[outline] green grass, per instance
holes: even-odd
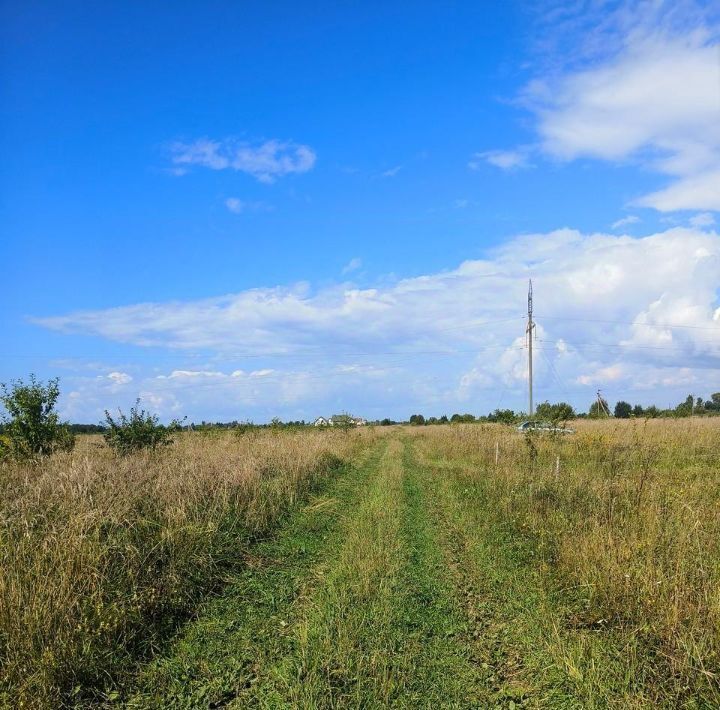
[[[116,704],[133,708],[587,708],[711,707],[688,693],[680,704],[657,674],[663,663],[653,656],[641,633],[622,631],[588,616],[587,590],[566,585],[554,566],[553,541],[525,527],[500,505],[493,470],[461,456],[444,456],[430,436],[392,433],[373,442],[356,464],[324,482],[311,499],[289,514],[274,536],[247,548],[245,568],[229,577],[222,595],[208,602],[167,651],[144,669],[131,689],[125,689]]]
[[[375,468],[374,463],[381,453],[377,448],[366,463],[356,466],[347,466],[340,475],[322,484],[308,502],[289,515],[276,535],[256,545],[247,553],[245,569],[227,578],[223,595],[210,601],[201,609],[197,620],[189,626],[166,653],[144,670],[128,699],[121,702],[131,708],[179,708],[220,707],[256,695],[258,686],[266,682],[265,671],[275,659],[286,655],[295,643],[291,632],[294,618],[312,588],[322,578],[326,557],[336,545],[342,522]]]

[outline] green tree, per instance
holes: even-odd
[[[632,405],[625,401],[621,400],[616,403],[614,410],[614,416],[618,418],[629,418],[632,412]]]
[[[607,402],[604,398],[600,398],[600,401],[596,400],[590,405],[589,410],[589,417],[597,418],[607,416],[609,415],[609,407]]]
[[[351,415],[347,413],[343,413],[341,414],[333,415],[329,418],[333,426],[345,432],[356,426],[355,421]]]
[[[555,404],[551,404],[547,401],[537,404],[536,411],[537,418],[549,420],[553,422],[565,421],[575,417],[575,412],[573,407],[569,404],[565,402],[560,402]]]
[[[694,410],[695,400],[692,394],[689,394],[684,401],[676,406],[674,411],[676,415],[682,417],[687,416],[691,416]]]
[[[56,451],[68,451],[74,447],[75,438],[67,423],[61,423],[55,408],[60,393],[58,377],[44,384],[31,375],[28,385],[21,380],[0,385],[0,401],[8,413],[3,416],[4,449],[17,458],[29,458],[49,455]]]
[[[710,400],[705,401],[704,406],[706,410],[713,411],[720,411],[720,392],[711,394]]]
[[[632,412],[635,417],[639,417],[643,416],[644,412],[644,410],[642,406],[638,404],[636,404],[633,408]]]
[[[158,416],[149,413],[139,408],[140,402],[138,398],[134,407],[131,407],[129,417],[118,409],[118,418],[114,419],[106,409],[105,414],[105,422],[106,430],[104,436],[106,443],[120,455],[125,455],[144,449],[155,450],[160,447],[168,446],[173,442],[172,433],[179,430],[182,426],[182,422],[174,419],[169,426],[160,425]]]
[[[493,413],[489,414],[487,418],[489,422],[495,422],[508,424],[512,424],[517,421],[518,415],[511,409],[501,409],[497,408]]]
[[[412,425],[425,425],[425,417],[421,414],[412,414],[409,419],[409,423]]]

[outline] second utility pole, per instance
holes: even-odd
[[[528,337],[528,373],[529,377],[528,382],[529,388],[528,392],[529,400],[529,416],[533,416],[533,353],[532,346],[534,325],[533,320],[532,285],[531,280],[529,281],[528,302],[528,320],[526,332]]]

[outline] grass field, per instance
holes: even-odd
[[[117,460],[89,436],[78,450],[36,468],[5,464],[2,470],[2,578],[0,585],[1,698],[6,707],[246,708],[511,707],[718,707],[720,696],[720,419],[580,422],[575,436],[524,436],[498,424],[368,429],[349,432],[315,431],[183,436],[169,451]]]

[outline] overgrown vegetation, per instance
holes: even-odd
[[[0,440],[0,459],[4,456],[12,456],[17,459],[30,459],[49,455],[57,451],[70,451],[75,443],[75,438],[68,425],[61,422],[55,408],[60,392],[58,379],[49,380],[46,385],[31,375],[27,384],[22,380],[17,380],[9,384],[0,384],[0,403],[7,412],[2,419],[2,436]]]
[[[144,449],[156,450],[158,448],[170,445],[173,441],[172,434],[181,429],[182,424],[181,420],[173,420],[167,427],[161,424],[158,417],[140,408],[139,398],[134,407],[131,407],[129,416],[118,410],[118,415],[115,420],[106,409],[105,416],[105,431],[103,436],[107,444],[118,454],[124,455]]]
[[[527,540],[535,556],[527,559],[528,571],[541,574],[547,592],[562,610],[551,621],[552,634],[546,639],[547,650],[578,684],[590,689],[598,706],[717,707],[720,703],[720,477],[720,420],[710,418],[690,420],[617,421],[577,422],[578,432],[572,437],[532,436],[532,447],[511,430],[494,427],[456,427],[422,431],[424,456],[445,470],[454,465],[467,491],[478,491],[485,515],[491,515],[519,542]],[[621,648],[611,669],[603,655],[603,647]],[[620,689],[629,696],[620,700]]]
[[[209,438],[190,433],[177,435],[175,445],[159,456],[142,451],[116,458],[96,436],[83,437],[75,450],[46,458],[41,468],[12,459],[0,465],[0,684],[0,707],[32,707],[53,708],[85,702],[99,703],[135,661],[153,654],[184,617],[193,612],[202,596],[219,585],[229,569],[242,563],[249,540],[271,528],[280,516],[320,480],[334,473],[371,432],[340,433],[311,431],[274,433],[265,429],[248,438],[225,434]]]
[[[518,432],[509,426],[476,422],[442,426],[324,428],[273,426],[175,433],[175,445],[153,453],[149,447],[115,457],[97,435],[80,437],[78,448],[35,461],[5,460],[0,467],[0,707],[48,707],[126,704],[128,682],[139,660],[161,655],[143,675],[129,707],[236,705],[361,707],[447,705],[455,707],[718,707],[720,701],[720,418],[698,417],[690,419],[609,419],[576,421],[574,436]],[[176,645],[166,646],[183,621],[199,611],[200,621],[189,624]],[[362,450],[361,463],[346,476],[331,475]],[[229,580],[239,580],[205,608],[198,604]],[[323,494],[300,509],[294,505],[324,481]],[[287,522],[273,544],[267,536],[281,518]]]

